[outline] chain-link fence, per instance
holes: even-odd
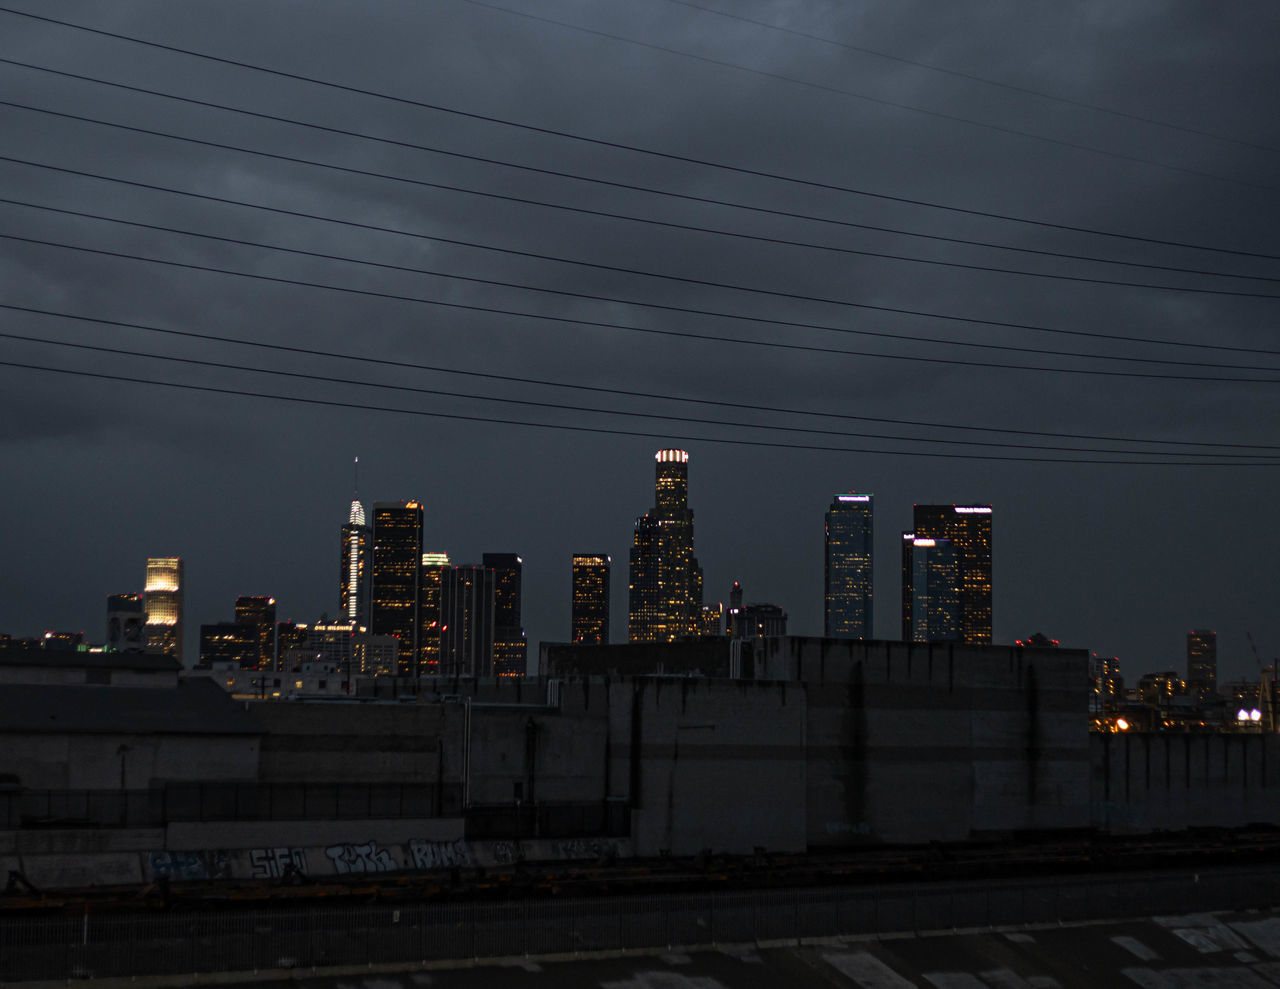
[[[0,918],[0,981],[187,974],[374,964],[783,940],[818,937],[1052,923],[1271,906],[1280,866],[1252,870],[1220,869],[1210,871],[971,882],[920,883],[885,886],[723,891],[714,893],[629,895],[488,902],[323,906],[297,908]]]

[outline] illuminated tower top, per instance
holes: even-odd
[[[658,451],[655,456],[655,514],[660,518],[671,518],[687,510],[688,500],[688,455],[686,451],[669,449]]]

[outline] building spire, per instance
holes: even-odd
[[[359,459],[357,455],[354,459],[353,472],[353,482],[354,486],[352,502],[349,517],[349,524],[362,526],[366,525],[366,516],[362,505],[359,499],[358,487],[359,477]]]

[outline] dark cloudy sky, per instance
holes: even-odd
[[[1280,339],[1280,242],[1279,8],[1269,5],[763,0],[560,0],[48,4],[3,0],[6,5],[122,36],[106,36],[0,11],[0,405],[7,541],[0,583],[0,629],[16,635],[69,627],[102,639],[106,594],[140,588],[147,555],[185,558],[189,652],[199,623],[229,619],[236,594],[274,594],[283,617],[310,621],[337,608],[338,534],[352,496],[352,458],[359,454],[361,498],[425,502],[428,548],[474,563],[485,550],[522,553],[529,641],[568,636],[570,554],[605,551],[614,557],[614,638],[625,636],[626,562],[634,518],[652,504],[653,451],[674,444],[690,451],[690,490],[708,599],[726,598],[731,581],[788,610],[794,633],[822,632],[822,513],[838,490],[875,493],[877,633],[897,636],[897,550],[914,502],[988,502],[994,506],[995,634],[998,642],[1040,632],[1121,660],[1125,675],[1183,666],[1186,630],[1215,628],[1227,676],[1251,673],[1250,631],[1266,661],[1280,653],[1277,599]],[[127,41],[130,37],[273,70],[274,74]]]

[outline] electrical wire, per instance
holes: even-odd
[[[549,423],[374,405],[301,396],[289,396],[207,385],[165,381],[86,370],[61,368],[0,359],[0,366],[119,382],[167,387],[183,390],[356,410],[385,412],[433,418],[600,434],[652,438],[655,434],[651,432],[559,423]],[[950,453],[938,451],[907,451],[870,448],[838,447],[746,439],[660,434],[668,438],[683,442],[702,442],[727,445],[807,451],[1032,463],[1049,463],[1134,466],[1213,467],[1280,467],[1280,461],[1243,462],[1234,460],[1225,462],[1153,460],[1123,460],[1035,457],[1017,457],[978,453]]]
[[[702,226],[656,221],[643,221],[686,231],[715,235],[736,236],[772,244],[806,248],[885,260],[915,263],[962,270],[1127,288],[1259,299],[1280,299],[1280,294],[1115,280],[1059,273],[1030,271],[993,266],[908,256],[846,247],[821,245],[747,234],[734,234]],[[154,184],[134,182],[50,165],[53,170],[214,202],[400,235],[415,238],[574,264],[579,264],[651,277],[674,278],[678,277],[631,269],[618,268],[554,256],[519,251],[376,225],[334,219],[329,217],[186,191]],[[572,207],[550,206],[550,208],[624,219],[634,219],[628,216]],[[43,168],[40,164],[0,155],[0,160]],[[1280,283],[1280,278],[1243,276],[1252,280]],[[0,200],[18,205],[32,205],[23,201]],[[526,203],[532,202],[507,196],[494,196]],[[763,291],[758,289],[743,289],[747,291]]]
[[[1093,111],[1127,121],[1141,123],[1255,150],[1280,153],[1280,148],[1208,131],[1160,119],[1057,95],[1028,87],[1020,86],[910,58],[837,40],[706,6],[686,0],[665,0],[665,2],[696,10],[846,50],[875,57],[1023,95],[1027,95],[1062,105]]]
[[[899,196],[719,162],[564,131],[348,85],[152,41],[7,7],[0,6],[0,12],[7,13],[156,49],[333,89],[525,131],[638,154],[802,186],[960,214],[1024,224],[1043,228],[1119,239],[1134,242],[1207,251],[1237,256],[1280,260],[1280,256],[1109,231],[945,204]]]
[[[265,368],[197,358],[147,353],[102,345],[50,339],[0,331],[0,338],[44,345],[221,370],[270,375],[273,379],[286,378],[491,403],[587,414],[660,420],[688,425],[711,426],[837,437],[856,437],[903,442],[1006,449],[1098,454],[1148,455],[1169,456],[1163,451],[1133,450],[1115,450],[1092,447],[1071,447],[989,440],[969,440],[939,437],[919,437],[796,426],[702,418],[645,411],[610,409],[496,395],[485,395],[295,371],[278,368]],[[1261,455],[1179,451],[1176,456],[1200,458],[1224,457],[1234,460],[1258,461]]]
[[[662,329],[509,310],[282,277],[70,244],[0,232],[0,239],[85,253],[301,287],[318,288],[348,294],[472,311],[550,320],[578,325],[681,338],[792,350],[983,368],[1198,382],[1280,384],[1280,378],[1233,377],[1192,375],[1173,375],[1127,371],[1014,365],[922,356],[851,351],[846,349],[718,336],[681,330]],[[871,331],[721,313],[649,302],[637,302],[539,286],[530,286],[471,276],[447,275],[448,278],[576,298],[615,302],[666,311],[713,316],[795,328],[821,329],[839,333],[906,338]],[[937,341],[960,346],[1013,350],[1026,349],[967,342]],[[272,248],[293,253],[324,257],[316,253],[282,248]],[[1128,358],[1098,356],[1093,359],[1132,360]],[[1178,363],[1170,361],[1151,360],[1146,363]],[[407,269],[420,273],[431,273],[421,269]],[[331,256],[336,260],[349,260],[338,256]],[[402,267],[378,264],[379,267]],[[1211,346],[1180,344],[1184,346]]]
[[[713,199],[625,183],[608,183],[612,186],[694,202],[831,225],[945,243],[1061,259],[1171,273],[1280,284],[1280,277],[1255,275],[1075,254],[913,231],[789,211],[776,210],[733,201]],[[307,159],[272,155],[245,147],[199,142],[250,155],[263,155],[301,164],[495,200],[596,217],[778,245],[840,253],[885,255],[838,246],[701,226],[572,205],[420,179],[413,179]],[[414,232],[253,203],[0,154],[0,161],[133,187],[367,229],[416,237]],[[523,170],[530,167],[494,159],[463,156],[470,160]],[[171,133],[147,131],[180,141],[195,140]],[[1038,273],[1014,269],[990,268],[994,271],[1031,275]],[[445,155],[456,155],[433,147],[413,146]],[[933,264],[929,259],[909,257],[901,259]],[[113,122],[94,120],[102,126],[115,127]],[[574,177],[569,173],[551,172],[555,175]],[[45,112],[25,105],[22,109]]]
[[[1196,441],[1049,432],[1005,427],[983,427],[964,424],[931,422],[725,401],[676,394],[649,392],[454,368],[402,360],[395,360],[345,352],[328,351],[240,338],[76,314],[0,302],[0,308],[18,312],[142,331],[166,336],[262,349],[308,357],[318,357],[406,370],[416,370],[516,384],[589,392],[627,398],[636,398],[702,405],[746,411],[938,429],[1034,436],[1048,438],[1157,445],[1259,450],[1280,453],[1280,446],[1212,441]],[[29,338],[46,343],[43,338]]]

